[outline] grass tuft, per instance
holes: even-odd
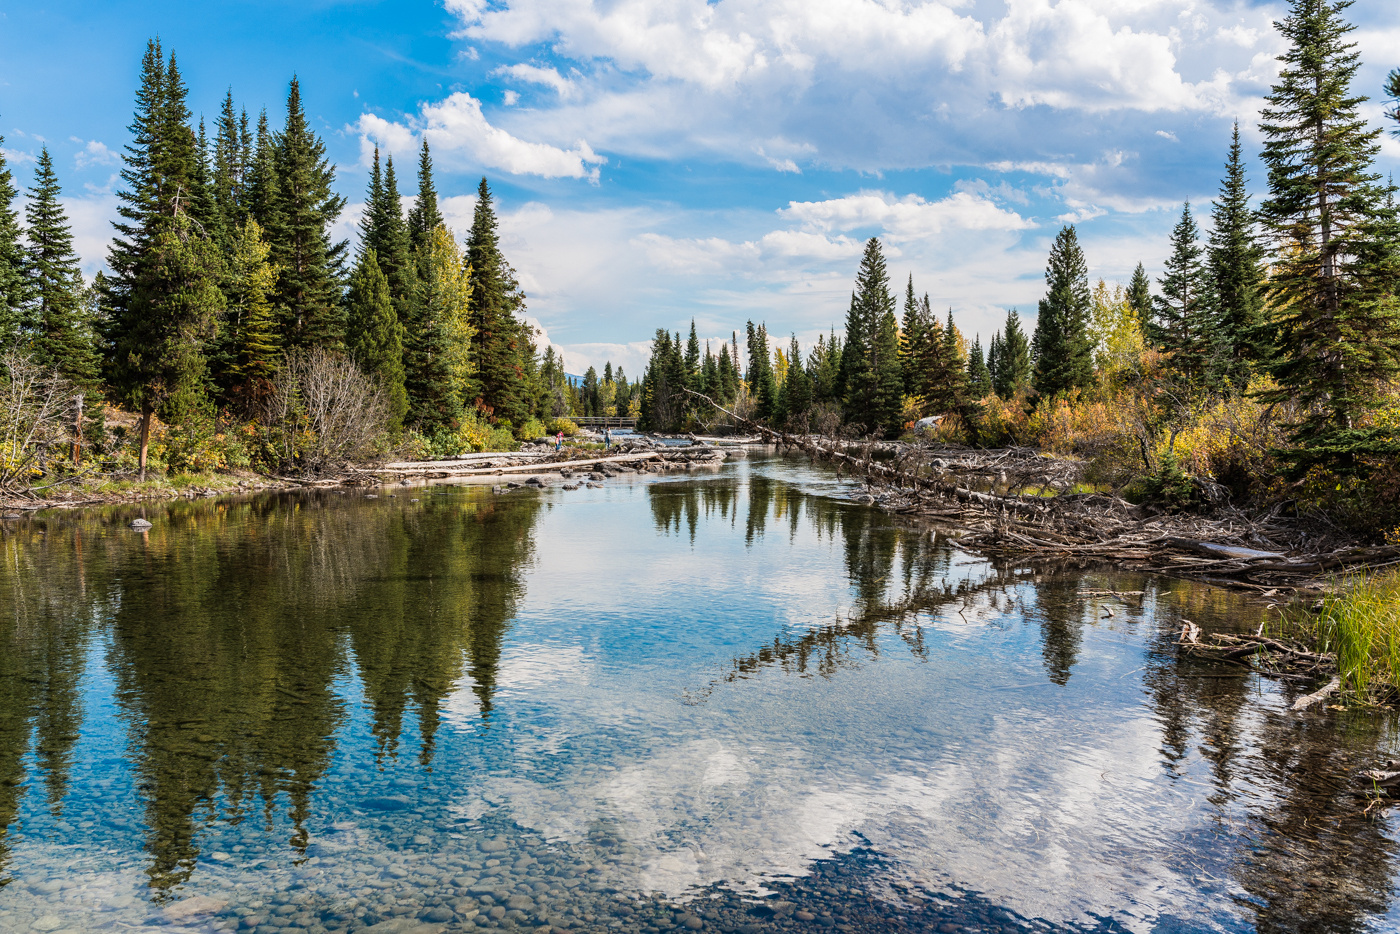
[[[1400,571],[1347,577],[1337,592],[1324,599],[1320,610],[1304,619],[1294,619],[1299,628],[1311,631],[1319,652],[1335,652],[1344,692],[1363,703],[1400,691]]]

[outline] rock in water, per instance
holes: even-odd
[[[362,807],[372,810],[387,811],[395,811],[408,809],[413,803],[409,797],[396,795],[394,796],[383,796],[368,798],[362,801]]]
[[[226,907],[228,903],[224,900],[206,896],[196,896],[184,899],[167,906],[162,910],[166,918],[172,921],[177,921],[220,911]]]
[[[129,523],[129,527],[136,530],[144,530],[152,528],[154,524],[143,518],[138,518],[133,520]]]

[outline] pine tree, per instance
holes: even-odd
[[[282,268],[277,297],[287,347],[343,348],[345,335],[339,283],[346,242],[331,243],[329,231],[345,205],[345,198],[333,192],[335,170],[325,155],[325,145],[309,127],[301,101],[299,82],[294,76],[289,87],[285,127],[276,139],[275,166],[277,181],[275,222],[263,221],[272,249],[272,259]]]
[[[247,115],[245,110],[240,117],[236,112],[231,89],[229,89],[222,104],[216,128],[213,152],[212,191],[224,228],[232,235],[243,228],[246,212],[245,203],[249,153],[245,150],[244,139],[247,133]]]
[[[249,216],[234,233],[229,263],[229,285],[225,290],[227,309],[219,335],[221,351],[216,362],[220,383],[229,389],[237,387],[246,406],[251,409],[269,392],[280,358],[276,318],[272,301],[279,269],[269,261],[270,249],[257,222]]]
[[[875,389],[871,414],[873,423],[889,438],[897,435],[902,425],[902,411],[904,379],[899,360],[898,328],[891,300],[885,311],[879,318],[872,347],[873,352],[871,363],[875,376]]]
[[[980,400],[986,397],[991,391],[991,376],[990,371],[985,362],[979,336],[973,342],[969,355],[967,371],[968,394],[972,400]]]
[[[748,373],[749,388],[755,402],[755,414],[759,419],[770,420],[774,417],[778,393],[778,387],[772,365],[767,339],[766,328],[762,325],[756,326],[750,320],[747,325],[749,362]]]
[[[998,368],[994,389],[1003,399],[1011,399],[1030,388],[1033,371],[1029,342],[1021,328],[1017,311],[1013,309],[1008,312],[1001,336],[998,359]]]
[[[384,391],[391,420],[390,428],[395,434],[400,430],[408,410],[408,400],[405,385],[403,337],[404,333],[393,307],[388,280],[380,268],[373,250],[361,251],[351,278],[347,300],[347,349],[359,367],[378,381]]]
[[[1130,306],[1137,317],[1139,326],[1145,333],[1152,320],[1153,301],[1149,279],[1141,262],[1139,261],[1130,279],[1126,294]]]
[[[472,315],[474,291],[471,269],[446,227],[438,226],[429,241],[421,280],[420,327],[409,338],[405,354],[405,377],[409,403],[409,420],[427,434],[455,428],[466,410],[471,407],[476,384],[474,380],[473,338],[476,333]]]
[[[371,251],[376,254],[378,266],[387,279],[398,322],[410,332],[417,327],[418,319],[418,280],[423,260],[423,251],[418,251],[417,261],[410,240],[408,225],[404,221],[392,158],[388,160],[386,169],[381,172],[378,148],[376,146],[364,215],[361,220],[361,253]]]
[[[1221,339],[1225,344],[1224,377],[1236,391],[1244,389],[1253,370],[1270,362],[1273,354],[1272,343],[1263,316],[1263,252],[1256,240],[1254,215],[1249,205],[1238,127],[1235,123],[1219,199],[1213,205],[1212,226],[1208,250],[1208,268],[1213,284],[1216,303],[1215,318]]]
[[[900,338],[900,361],[905,382],[904,392],[910,396],[924,396],[926,388],[920,374],[921,349],[926,336],[926,330],[922,307],[915,294],[911,273],[907,284]]]
[[[277,167],[276,140],[269,126],[266,110],[259,113],[256,133],[248,163],[244,202],[244,214],[256,220],[264,231],[264,236],[270,239],[274,234],[278,237],[284,237],[284,226],[280,206],[281,198]]]
[[[99,366],[93,336],[84,315],[82,296],[84,286],[67,216],[59,200],[61,191],[48,150],[46,146],[41,151],[25,211],[26,241],[23,271],[27,301],[23,317],[29,324],[38,363],[54,370],[76,386],[90,391],[97,385]]]
[[[1206,373],[1209,354],[1215,348],[1214,303],[1212,283],[1203,261],[1204,252],[1199,242],[1199,235],[1188,202],[1171,234],[1172,252],[1165,265],[1163,277],[1159,279],[1160,293],[1155,300],[1154,314],[1147,335],[1154,344],[1171,358],[1173,370],[1198,383]]]
[[[685,354],[685,362],[689,388],[695,389],[698,383],[701,359],[700,343],[698,337],[695,322],[692,318]]]
[[[20,338],[22,307],[25,303],[24,260],[22,233],[14,203],[18,193],[4,154],[3,146],[4,138],[0,135],[0,347],[9,347]]]
[[[847,421],[874,430],[887,431],[898,427],[904,380],[899,367],[898,329],[894,315],[895,301],[890,292],[886,266],[880,241],[872,236],[865,247],[848,313],[841,371],[841,385]],[[898,393],[889,381],[892,373],[898,373]]]
[[[799,426],[809,411],[813,402],[811,381],[804,365],[804,361],[797,338],[793,335],[789,350],[790,363],[780,395],[780,408],[786,420],[795,426]]]
[[[225,301],[217,285],[224,271],[216,248],[190,220],[185,211],[179,210],[163,222],[140,262],[140,275],[131,294],[129,319],[115,332],[110,383],[119,401],[135,406],[141,413],[139,468],[144,481],[150,419],[159,406],[173,422],[201,405],[207,366],[203,350],[205,342],[212,336]]]
[[[472,278],[471,319],[476,334],[474,348],[477,371],[477,390],[481,403],[494,418],[514,425],[522,423],[526,413],[521,395],[523,371],[519,342],[519,327],[513,315],[521,301],[515,288],[513,276],[500,251],[496,217],[489,188],[484,177],[480,183],[468,248],[469,269]]]
[[[1375,400],[1380,386],[1400,373],[1400,312],[1394,291],[1398,277],[1389,184],[1383,186],[1373,169],[1381,130],[1369,129],[1358,108],[1367,98],[1352,95],[1351,84],[1360,63],[1354,45],[1343,40],[1354,28],[1340,16],[1350,3],[1321,0],[1294,0],[1288,17],[1276,26],[1289,43],[1280,74],[1261,113],[1270,193],[1259,212],[1275,258],[1268,290],[1278,331],[1279,354],[1272,368],[1280,389],[1265,396],[1267,400],[1296,399],[1304,414],[1294,433],[1296,463],[1300,471],[1310,463],[1330,461],[1338,469],[1356,469],[1357,459],[1378,442],[1376,433],[1355,429],[1356,417]]]
[[[1060,230],[1052,247],[1045,275],[1048,294],[1040,301],[1037,324],[1033,338],[1034,373],[1032,383],[1036,392],[1043,397],[1052,397],[1079,388],[1089,388],[1093,382],[1092,344],[1087,333],[1091,301],[1086,262],[1073,224]]]
[[[729,345],[721,342],[721,349],[717,364],[718,380],[718,386],[716,400],[723,404],[732,403],[737,393],[738,380],[734,370],[734,366],[729,353]]]
[[[938,382],[933,388],[931,399],[934,403],[935,410],[945,412],[956,410],[964,403],[968,389],[967,381],[968,377],[967,362],[962,351],[963,339],[954,322],[952,310],[950,307],[945,325],[942,329],[937,350],[937,363]]]
[[[414,205],[409,214],[408,225],[412,247],[416,252],[428,241],[430,233],[445,222],[439,211],[437,195],[433,178],[433,166],[427,141],[425,137],[421,145],[418,175],[418,190]]]

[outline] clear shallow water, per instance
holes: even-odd
[[[470,929],[928,931],[1394,931],[1395,848],[1391,818],[1362,817],[1354,772],[1395,750],[1392,726],[1367,716],[1289,715],[1290,690],[1177,654],[1170,643],[1183,615],[1210,629],[1255,625],[1258,611],[1219,590],[1092,570],[1047,574],[989,564],[875,511],[841,501],[843,483],[807,466],[767,459],[682,478],[610,481],[603,490],[490,493],[482,487],[383,490],[380,498],[324,493],[148,507],[149,533],[128,531],[132,510],[42,516],[4,525],[0,559],[0,931],[167,930],[421,934]],[[1146,591],[1122,601],[1085,592]]]

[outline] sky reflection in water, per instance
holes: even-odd
[[[0,856],[0,931],[181,927],[272,932],[354,930],[381,923],[383,933],[539,924],[662,930],[690,915],[711,929],[792,925],[796,908],[851,930],[1057,927],[1150,930],[1350,931],[1391,924],[1395,871],[1391,821],[1360,818],[1353,774],[1394,747],[1389,723],[1286,714],[1287,695],[1236,670],[1178,658],[1169,644],[1183,614],[1209,629],[1252,625],[1258,611],[1209,588],[1095,572],[1044,574],[987,564],[872,510],[839,502],[840,481],[808,467],[774,460],[735,464],[713,474],[574,492],[439,488],[376,498],[325,493],[148,508],[154,530],[127,531],[128,511],[49,515],[6,526],[0,580]],[[1147,590],[1141,602],[1085,597],[1085,589]],[[772,892],[776,915],[751,906]]]

